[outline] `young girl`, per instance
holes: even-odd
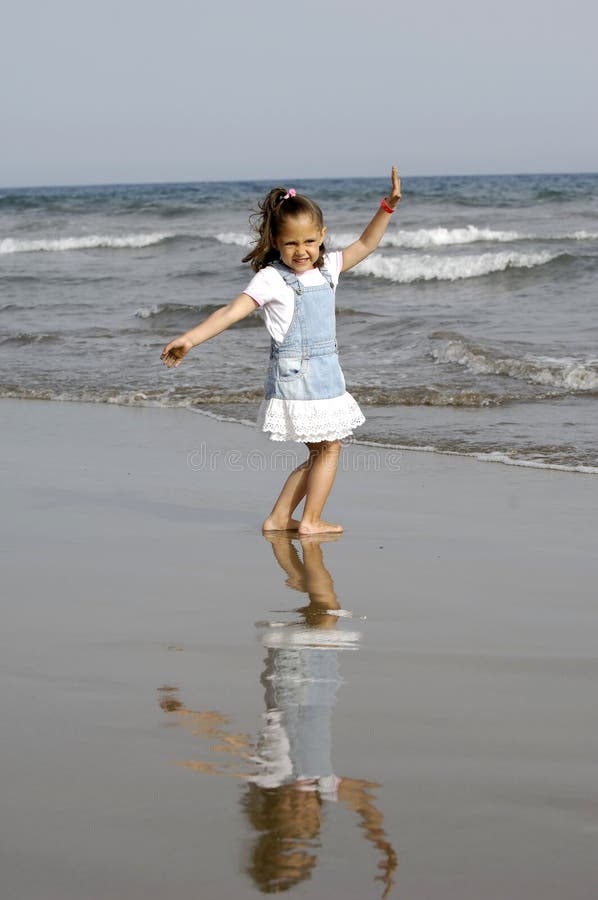
[[[324,521],[321,516],[336,475],[342,440],[366,420],[352,396],[347,391],[338,359],[335,332],[334,297],[339,274],[357,265],[376,249],[386,230],[391,215],[402,197],[397,169],[392,167],[391,190],[358,240],[340,252],[326,254],[324,244],[326,231],[321,210],[315,202],[291,189],[273,188],[259,206],[256,244],[242,262],[250,262],[256,274],[242,294],[187,332],[166,345],[160,357],[167,367],[177,367],[191,348],[209,340],[260,307],[264,309],[265,323],[271,337],[271,357],[265,384],[265,396],[257,424],[274,441],[298,441],[307,444],[309,458],[291,473],[262,529],[266,531],[298,530],[299,535],[342,532],[342,526]],[[305,497],[302,519],[293,519],[293,513]]]

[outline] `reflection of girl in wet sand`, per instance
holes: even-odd
[[[361,829],[380,854],[376,879],[383,883],[383,898],[389,894],[397,864],[396,854],[385,835],[382,815],[376,807],[373,791],[379,785],[359,779],[336,777],[331,766],[331,715],[340,682],[337,651],[345,646],[355,646],[356,634],[336,631],[337,617],[331,611],[340,609],[330,574],[325,568],[319,538],[301,540],[303,560],[288,534],[267,535],[276,558],[287,575],[287,586],[309,594],[309,604],[301,609],[302,622],[288,626],[268,627],[261,633],[267,652],[262,680],[265,690],[266,709],[257,745],[253,745],[248,736],[231,733],[228,720],[216,713],[200,713],[184,708],[173,687],[160,688],[160,704],[165,711],[177,713],[193,730],[194,734],[210,739],[213,751],[232,755],[238,761],[254,765],[254,772],[238,772],[238,764],[191,761],[183,765],[208,774],[226,774],[242,778],[249,782],[240,804],[258,834],[247,870],[257,887],[264,893],[282,892],[309,878],[318,861],[319,837],[326,802],[338,801],[358,813]]]

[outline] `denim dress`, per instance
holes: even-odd
[[[272,440],[311,443],[341,439],[349,436],[365,419],[356,401],[347,391],[337,352],[335,313],[335,289],[328,270],[324,267],[320,271],[326,282],[320,285],[304,286],[295,273],[278,260],[273,265],[294,293],[294,314],[287,332],[280,343],[272,339],[270,361],[265,383],[265,396],[257,424]]]

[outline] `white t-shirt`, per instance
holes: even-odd
[[[263,310],[266,328],[273,339],[278,343],[283,340],[291,324],[294,312],[294,291],[284,280],[280,273],[272,266],[267,266],[255,274],[245,291]],[[324,264],[334,284],[336,288],[342,267],[342,251],[336,251],[324,255]],[[318,268],[313,268],[297,276],[300,283],[307,287],[325,284],[326,280]]]

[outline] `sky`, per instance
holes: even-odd
[[[224,0],[95,0],[14,0],[2,13],[3,48],[0,57],[0,186],[367,176],[386,175],[393,163],[406,175],[597,171],[598,167],[598,118],[596,114],[598,5],[594,0],[431,0],[319,0],[249,2]]]

